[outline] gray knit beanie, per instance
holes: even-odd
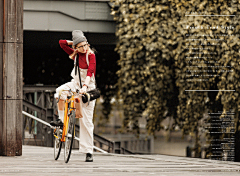
[[[80,30],[74,30],[72,33],[73,46],[77,45],[77,44],[82,42],[87,41],[87,40],[82,31]]]

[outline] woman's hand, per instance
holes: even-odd
[[[70,59],[74,59],[76,55],[78,52],[78,50],[76,48],[73,53],[70,55],[69,56]]]
[[[86,93],[87,89],[87,86],[83,86],[80,90],[80,93],[83,93],[81,94]]]
[[[90,80],[90,76],[87,76],[83,85],[82,89],[80,89],[80,93],[86,93]]]
[[[88,85],[90,81],[90,76],[87,76],[85,80],[85,84],[84,82],[82,89],[80,89],[80,93],[86,93],[86,91],[88,87]]]

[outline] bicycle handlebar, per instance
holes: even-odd
[[[71,94],[75,96],[76,94],[82,96],[83,93],[79,93],[79,92],[78,88],[76,91],[73,91],[70,89],[66,90],[61,90],[59,93],[58,99],[57,102],[58,103],[60,99],[61,95],[61,94],[63,91],[67,91]]]

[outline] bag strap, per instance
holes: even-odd
[[[80,73],[80,72],[79,68],[80,70],[79,65],[79,58],[78,53],[75,57],[74,63],[75,69],[75,75],[77,75],[77,70],[78,72],[79,80],[80,84],[80,88],[82,88],[81,78]]]
[[[81,78],[80,74],[80,70],[79,69],[80,69],[78,65],[78,72],[79,74],[78,73],[79,77],[80,87],[82,88]]]
[[[75,71],[75,75],[77,75],[77,62],[78,64],[77,58],[77,54],[75,57],[74,63]]]

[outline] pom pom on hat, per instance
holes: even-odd
[[[72,32],[72,36],[73,44],[74,46],[78,44],[79,43],[86,41],[87,41],[87,40],[82,31],[80,30],[75,30]]]

